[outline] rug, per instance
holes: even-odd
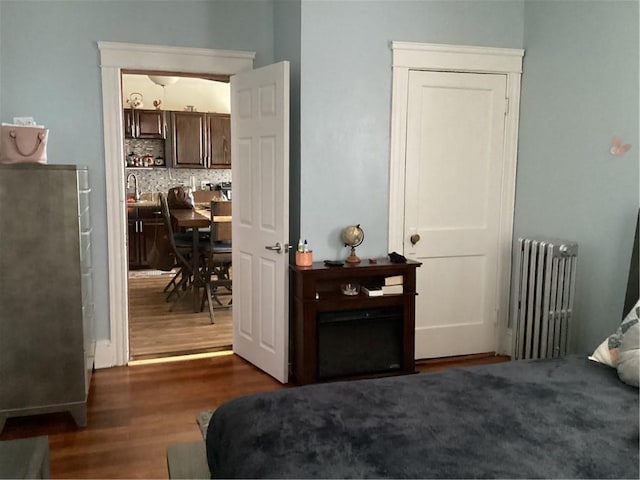
[[[183,442],[172,444],[167,447],[167,462],[169,473],[169,479],[174,480],[181,479],[207,479],[211,477],[207,463],[206,452],[206,446],[204,441],[197,441],[195,442]],[[207,428],[214,410],[210,411],[204,411],[197,414],[196,421],[204,439],[206,439]]]
[[[169,479],[207,479],[211,477],[207,462],[206,453],[206,447],[203,441],[195,442],[184,442],[172,444],[167,447],[167,462]]]
[[[174,269],[172,271],[152,270],[130,270],[128,273],[128,278],[132,279],[137,278],[145,278],[163,276],[172,276],[176,274],[178,270]]]
[[[196,421],[203,437],[206,440],[207,431],[209,423],[213,414],[215,410],[205,411],[198,413],[197,418],[196,416]]]

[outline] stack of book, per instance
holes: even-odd
[[[386,277],[384,285],[381,287],[383,295],[392,294],[403,294],[403,275],[395,275],[397,276]]]
[[[365,295],[374,297],[377,296],[382,296],[383,292],[381,287],[376,285],[363,285],[361,288],[361,292]]]
[[[384,285],[380,286],[376,285],[362,285],[361,290],[366,296],[379,296],[393,294],[403,294],[403,275],[398,275],[396,276],[386,277],[384,280]]]

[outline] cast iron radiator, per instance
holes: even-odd
[[[548,240],[525,238],[519,238],[516,247],[516,257],[514,277],[512,289],[512,313],[513,339],[512,360],[559,357],[566,354],[569,341],[573,312],[578,247],[576,243],[562,240]]]

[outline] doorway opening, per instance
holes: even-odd
[[[214,296],[212,316],[205,300],[192,301],[192,295],[204,296],[204,287],[192,292],[192,284],[176,289],[172,280],[181,278],[180,267],[170,246],[159,203],[159,195],[175,187],[186,187],[192,192],[196,212],[208,217],[211,201],[231,201],[231,160],[229,148],[230,101],[229,75],[196,74],[158,71],[121,70],[122,97],[119,107],[123,110],[124,127],[123,164],[125,181],[127,238],[127,284],[129,361],[146,361],[230,351],[233,338],[231,288],[226,289],[223,296]],[[210,230],[202,227],[200,233],[206,235]]]
[[[138,70],[164,72],[185,72],[185,76],[191,74],[232,75],[253,69],[255,52],[222,50],[98,41],[102,87],[102,97],[104,132],[105,187],[107,223],[107,254],[108,298],[108,325],[97,329],[96,356],[96,368],[126,365],[129,361],[127,281],[126,211],[123,144],[124,139],[123,124],[121,70]]]

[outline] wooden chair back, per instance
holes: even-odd
[[[215,217],[227,217],[230,219],[232,215],[232,201],[211,201],[211,223],[212,241],[219,243],[220,242],[231,245],[232,241],[232,225],[231,221],[214,221]]]
[[[175,241],[173,225],[172,225],[167,198],[164,193],[160,192],[159,197],[162,215],[164,224],[167,231],[167,235],[171,249],[181,267],[182,267],[192,271],[190,263],[178,249]]]

